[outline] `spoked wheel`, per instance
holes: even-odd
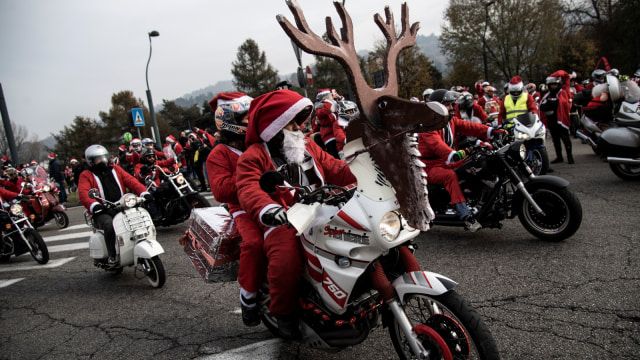
[[[543,210],[544,214],[538,214],[528,200],[524,199],[518,210],[518,216],[521,223],[530,233],[543,240],[556,242],[561,241],[573,235],[578,229],[581,224],[582,216],[582,210],[580,202],[574,194],[567,188],[563,188],[559,189],[547,186],[530,191],[531,196],[538,206]]]
[[[526,162],[531,169],[534,175],[542,175],[546,174],[549,167],[549,161],[547,152],[545,147],[537,148],[531,150],[530,156]]]
[[[619,164],[609,163],[609,165],[614,174],[621,178],[625,180],[631,180],[640,181],[640,165],[624,164]]]
[[[422,294],[407,294],[403,308],[416,333],[421,344],[429,353],[429,358],[440,359],[499,359],[498,349],[489,330],[475,310],[459,295],[454,291],[450,291],[442,295],[436,296],[429,296]],[[394,320],[390,328],[390,332],[393,344],[401,359],[413,359],[417,358],[412,352],[404,332],[400,328],[399,324]]]
[[[34,229],[29,228],[25,230],[24,235],[30,245],[32,249],[30,252],[32,256],[38,263],[42,264],[46,264],[49,259],[49,253],[46,244],[40,234]]]
[[[154,257],[150,259],[146,259],[140,258],[140,262],[142,269],[150,284],[155,288],[159,288],[163,286],[166,280],[166,275],[165,270],[163,264],[158,256],[154,256]]]
[[[54,215],[55,222],[58,228],[62,229],[66,228],[69,224],[69,220],[68,215],[64,212],[55,212]]]

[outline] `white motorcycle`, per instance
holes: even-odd
[[[514,127],[510,133],[514,138],[514,140],[523,140],[527,151],[527,158],[524,160],[531,169],[533,174],[537,176],[546,174],[549,168],[549,160],[547,151],[545,145],[546,130],[544,125],[537,115],[530,113],[525,113],[514,118]]]
[[[99,197],[98,189],[90,189],[89,198],[102,200],[108,209],[115,213],[112,221],[116,237],[116,248],[118,263],[114,268],[108,264],[108,253],[104,236],[104,231],[96,228],[91,215],[85,211],[85,222],[92,227],[94,233],[89,239],[90,256],[94,259],[94,266],[120,274],[125,266],[139,266],[141,270],[153,287],[159,288],[164,285],[166,278],[165,269],[159,257],[165,251],[156,238],[156,231],[149,213],[141,206],[145,199],[129,192],[116,202],[111,202]]]

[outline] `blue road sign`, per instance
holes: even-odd
[[[133,120],[134,126],[137,127],[145,126],[145,120],[144,122],[143,112],[141,108],[133,108],[131,109]]]

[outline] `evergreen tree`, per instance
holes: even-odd
[[[237,87],[238,91],[244,92],[250,96],[255,97],[261,94],[274,90],[276,85],[279,81],[278,72],[267,62],[265,52],[261,52],[256,42],[252,39],[248,39],[238,48],[237,59],[232,64],[232,68],[231,72],[234,77],[233,84]]]

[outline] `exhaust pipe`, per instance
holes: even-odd
[[[587,143],[591,146],[595,148],[597,145],[590,137],[582,132],[583,131],[578,130],[577,132],[576,130],[576,135],[584,142],[582,143]]]
[[[611,157],[607,157],[607,161],[610,163],[617,164],[638,165],[640,165],[640,159],[629,158]]]

